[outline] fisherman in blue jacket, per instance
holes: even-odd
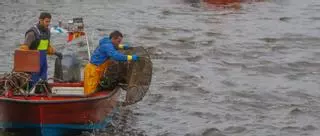
[[[115,31],[111,33],[109,37],[104,36],[99,42],[99,45],[95,50],[92,55],[89,63],[85,66],[84,73],[84,91],[86,95],[93,94],[96,89],[102,76],[105,69],[107,68],[111,61],[109,61],[110,59],[123,62],[128,61],[138,61],[139,57],[136,55],[125,55],[118,51],[118,49],[127,49],[131,48],[127,45],[125,45],[121,44],[123,37],[122,33],[118,31]]]

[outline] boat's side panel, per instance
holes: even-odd
[[[100,127],[103,127],[107,121],[110,114],[116,108],[119,95],[119,90],[113,96],[105,99],[100,99],[85,101],[77,101],[65,103],[27,103],[11,101],[0,101],[0,126],[2,123],[2,128],[18,128],[20,127],[41,128],[45,127],[52,128],[89,129]]]
[[[39,116],[40,118],[39,105],[37,104],[20,103],[5,101],[0,101],[0,121],[2,124],[5,123],[9,125],[10,124],[15,123],[13,122],[30,123],[37,123],[41,122]],[[9,127],[11,126],[7,126]]]
[[[14,133],[16,135],[23,136],[27,136],[31,135],[36,136],[54,136],[75,135],[80,135],[82,131],[88,131],[90,132],[97,129],[101,130],[105,128],[110,124],[111,124],[112,119],[112,115],[110,113],[109,116],[102,121],[91,124],[42,124],[44,125],[36,124],[16,123],[12,123],[9,125],[8,123],[4,124],[0,124],[0,126],[14,126],[9,128],[5,127],[7,131]],[[115,108],[114,110],[113,108],[113,112],[117,112],[119,108]]]
[[[40,124],[62,124],[66,123],[71,124],[88,124],[98,122],[100,122],[115,108],[117,100],[115,96],[114,96],[109,99],[94,100],[90,102],[79,102],[60,104],[44,104],[39,106],[39,113],[41,120]]]

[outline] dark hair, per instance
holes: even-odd
[[[47,12],[42,12],[39,17],[39,19],[43,19],[47,18],[51,19],[51,14]]]
[[[112,38],[116,38],[120,36],[121,37],[123,37],[122,33],[116,30],[117,31],[113,31],[112,34],[111,32],[109,38],[112,39]]]

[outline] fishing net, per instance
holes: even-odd
[[[0,80],[0,93],[1,95],[5,95],[8,91],[13,91],[11,92],[15,95],[26,95],[27,93],[26,89],[28,86],[28,84],[31,79],[31,75],[27,73],[19,72],[10,72],[12,73],[8,73],[1,75]]]
[[[139,56],[139,61],[133,62],[117,62],[113,61],[106,71],[101,82],[101,83],[110,87],[114,87],[117,85],[122,87],[122,89],[126,90],[126,94],[125,99],[122,104],[125,106],[125,105],[129,105],[134,104],[142,100],[146,93],[148,92],[150,84],[152,77],[152,63],[150,59],[149,53],[142,47],[134,47],[134,48],[127,50],[125,50],[121,51],[125,54],[130,55],[135,54]]]

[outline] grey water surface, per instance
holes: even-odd
[[[105,132],[93,134],[98,136],[117,135],[176,136],[320,136],[320,0],[270,0],[255,2],[243,2],[235,8],[218,5],[211,5],[201,0],[0,0],[0,72],[7,72],[11,70],[13,52],[23,40],[25,31],[36,21],[40,11],[47,11],[53,14],[52,24],[56,24],[59,18],[65,21],[74,17],[83,17],[85,22],[85,28],[89,34],[92,46],[96,46],[100,32],[109,33],[113,30],[119,30],[125,34],[125,40],[133,46],[143,46],[149,50],[153,63],[153,77],[149,92],[143,100],[135,105],[123,108],[119,128],[115,127],[115,132],[111,134]],[[79,47],[75,45],[64,46],[66,37],[53,34],[52,42],[58,49],[64,52],[77,52],[81,55],[86,55],[86,47]],[[54,57],[49,57],[49,75],[53,75]]]

